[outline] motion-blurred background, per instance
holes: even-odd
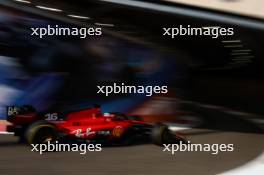
[[[164,121],[175,124],[176,128],[179,126],[191,128],[208,129],[216,131],[246,133],[255,133],[257,141],[262,140],[264,120],[263,100],[264,96],[263,48],[264,42],[263,3],[255,1],[230,0],[216,1],[151,1],[111,0],[91,1],[79,0],[73,1],[55,0],[1,0],[0,5],[0,119],[5,123],[7,105],[33,104],[40,112],[56,106],[67,108],[83,108],[96,104],[101,104],[103,111],[116,111],[141,115],[150,122]],[[106,85],[114,82],[135,85],[168,85],[169,93],[165,95],[156,95],[149,97],[138,95],[114,95],[107,97],[97,93],[97,85]],[[59,37],[51,36],[40,39],[31,35],[30,27],[43,27],[49,25],[58,25],[68,27],[103,27],[103,35],[81,39],[74,37]],[[216,39],[204,36],[167,38],[163,36],[163,27],[173,27],[179,25],[191,25],[195,27],[234,27],[235,36],[220,37]],[[259,153],[253,153],[251,149],[245,151],[253,157],[260,154],[262,142],[254,142],[252,146],[259,145]],[[246,141],[244,147],[251,147],[252,141]],[[250,160],[242,156],[241,161]],[[230,136],[222,135],[220,140]],[[229,157],[229,163],[236,161]],[[222,172],[220,167],[216,172]],[[248,139],[241,136],[241,140]]]

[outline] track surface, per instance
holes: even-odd
[[[264,141],[263,128],[241,118],[219,111],[192,106],[186,106],[187,109],[190,108],[202,117],[201,120],[204,124],[202,128],[211,128],[209,129],[188,129],[181,132],[193,143],[226,144],[234,144],[234,152],[221,152],[217,155],[213,155],[209,152],[178,152],[172,156],[169,152],[162,152],[163,148],[149,144],[136,145],[127,147],[107,147],[103,148],[102,152],[88,152],[84,155],[81,155],[77,152],[52,152],[41,155],[37,152],[31,152],[31,147],[29,146],[18,144],[17,139],[11,135],[0,135],[0,175],[48,175],[56,175],[60,174],[67,175],[85,175],[89,174],[94,175],[119,175],[123,174],[128,175],[149,175],[147,174],[156,175],[194,175],[212,175],[224,172],[241,166],[254,159],[264,151]]]
[[[177,152],[174,156],[166,152],[162,152],[162,148],[154,145],[138,145],[127,147],[113,147],[103,148],[103,152],[89,152],[85,155],[81,155],[77,152],[54,152],[41,155],[36,152],[31,152],[29,146],[21,145],[17,144],[16,139],[10,135],[1,136],[0,139],[0,175],[15,175],[13,174],[26,175],[35,174],[42,175],[59,175],[57,174],[70,175],[74,174],[77,175],[87,174],[98,175],[105,174],[109,175],[124,174],[140,174],[144,175],[149,174],[156,175],[164,174],[168,175],[183,174],[210,175],[220,173],[244,164],[253,159],[263,151],[264,145],[264,136],[260,134],[239,133],[231,132],[217,132],[205,130],[197,130],[192,134],[188,135],[188,139],[195,143],[233,143],[235,146],[235,152],[222,152],[217,155],[213,155],[207,152]],[[195,130],[189,130],[188,133],[192,132]]]

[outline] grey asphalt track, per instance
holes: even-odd
[[[212,144],[234,144],[234,152],[220,152],[216,156],[208,152],[177,152],[173,155],[168,152],[163,152],[163,147],[156,146],[151,144],[141,144],[125,147],[103,147],[102,152],[88,152],[84,155],[79,154],[79,152],[49,152],[41,155],[37,152],[31,152],[32,147],[22,144],[18,144],[18,139],[10,135],[0,135],[0,175],[80,175],[149,175],[212,175],[217,174],[242,166],[260,155],[264,150],[264,139],[263,128],[242,118],[216,110],[203,108],[192,105],[185,105],[185,109],[194,111],[199,116],[203,124],[200,128],[194,128],[181,131],[191,143],[196,143],[203,144],[207,143]]]
[[[17,139],[10,135],[0,135],[0,174],[3,175],[48,175],[85,175],[89,174],[94,175],[119,175],[123,174],[130,175],[130,174],[145,175],[149,174],[154,175],[193,175],[211,175],[220,173],[242,165],[255,158],[263,151],[264,145],[264,138],[263,134],[251,133],[227,132],[198,129],[185,130],[185,134],[192,143],[214,143],[225,144],[233,143],[235,150],[232,152],[222,152],[217,155],[213,155],[208,152],[177,152],[174,156],[167,152],[163,152],[161,147],[149,144],[141,145],[137,145],[126,147],[109,147],[103,148],[102,152],[89,152],[85,155],[81,155],[77,152],[52,152],[41,155],[37,152],[31,152],[31,147],[17,143]]]

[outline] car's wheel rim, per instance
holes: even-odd
[[[35,142],[38,143],[46,143],[54,141],[56,138],[54,131],[53,132],[52,128],[42,128],[36,133],[35,138]]]

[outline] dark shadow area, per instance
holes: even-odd
[[[249,133],[259,133],[263,134],[264,133],[263,128],[262,128],[255,123],[249,121],[244,118],[229,114],[225,112],[215,109],[204,108],[196,105],[194,104],[186,104],[182,105],[183,110],[191,111],[195,114],[196,114],[201,118],[203,122],[201,126],[198,127],[203,128],[204,128],[222,131],[242,132]]]

